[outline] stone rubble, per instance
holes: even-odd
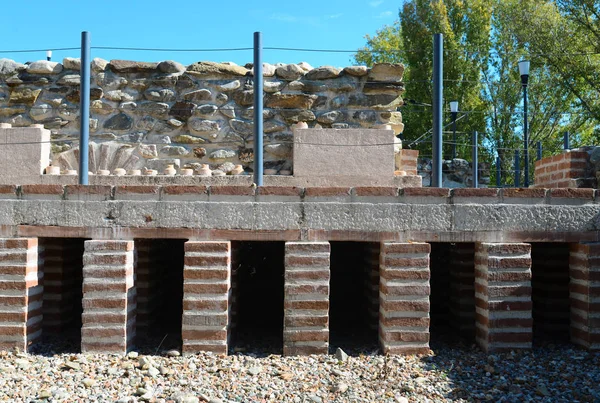
[[[17,352],[0,351],[0,401],[21,402],[200,402],[246,402],[250,403],[267,402],[373,402],[390,403],[423,402],[596,402],[600,401],[600,353],[584,351],[568,345],[549,345],[529,351],[518,351],[486,355],[474,347],[444,345],[431,354],[416,356],[384,356],[372,354],[352,355],[344,361],[333,355],[289,357],[271,355],[260,358],[249,352],[224,357],[208,353],[181,357],[176,349],[157,356],[148,356],[132,352],[125,356],[108,355],[56,354],[29,355]]]

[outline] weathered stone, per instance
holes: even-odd
[[[377,121],[377,113],[374,111],[360,110],[362,111],[357,111],[353,114],[353,118],[361,123],[373,123]]]
[[[9,119],[7,122],[8,123],[12,125],[12,127],[27,127],[33,124],[32,120],[27,117],[27,116],[20,114]],[[0,111],[1,112],[1,108]],[[1,117],[1,113],[0,114]]]
[[[235,119],[231,119],[229,123],[231,127],[235,132],[244,136],[251,135],[253,132],[253,123],[251,122]]]
[[[53,117],[46,119],[43,124],[46,129],[51,129],[49,130],[55,129],[59,129],[69,123],[70,122],[60,119],[62,118],[57,117],[51,118]]]
[[[324,66],[317,68],[307,72],[304,77],[309,80],[320,80],[334,78],[338,77],[341,71],[340,69],[335,68],[331,66]]]
[[[402,104],[402,98],[398,97],[395,95],[379,94],[375,95],[353,94],[348,97],[348,107],[363,108],[386,109],[394,109],[398,106]]]
[[[291,110],[281,110],[279,113],[286,123],[310,122],[316,119],[315,114],[310,110],[293,109]]]
[[[91,67],[92,71],[96,72],[100,72],[105,71],[107,66],[108,66],[108,61],[100,58],[94,58],[91,63]]]
[[[201,116],[208,117],[212,116],[217,112],[218,108],[217,106],[208,104],[204,104],[206,105],[201,105],[197,106],[194,112],[196,114]]]
[[[112,71],[120,73],[150,73],[158,71],[158,63],[150,62],[143,62],[123,60],[111,60],[109,66]]]
[[[366,82],[363,88],[363,92],[366,94],[388,94],[397,96],[402,94],[405,89],[403,83],[383,82]]]
[[[292,154],[293,148],[291,144],[269,144],[264,147],[265,152],[278,158],[289,158]]]
[[[133,133],[129,133],[118,138],[121,142],[132,143],[140,143],[144,138],[144,133],[142,132],[137,132]]]
[[[66,95],[66,99],[70,102],[76,104],[80,102],[80,93],[79,89],[73,89]],[[90,91],[90,100],[97,100],[102,98],[103,96],[103,90],[100,88],[91,88]]]
[[[278,81],[280,80],[276,81],[265,81],[263,87],[265,92],[270,93],[272,93],[280,91],[284,88],[286,83],[283,81]]]
[[[287,64],[287,65],[276,68],[276,75],[281,78],[288,80],[295,80],[301,77],[305,74],[305,70],[301,67],[295,64]]]
[[[279,94],[270,94],[267,98],[265,106],[271,108],[291,108],[310,109],[317,98],[317,95],[297,94]]]
[[[331,111],[322,114],[317,117],[317,121],[320,123],[325,124],[332,124],[336,122],[339,119],[343,117],[343,113],[339,111]]]
[[[149,86],[150,85],[150,81],[144,78],[140,78],[142,79],[136,79],[130,80],[128,86],[138,91],[139,92],[144,92]]]
[[[187,71],[190,74],[200,76],[227,75],[244,76],[248,73],[248,69],[243,67],[231,64],[220,63],[205,61],[200,62],[188,66]]]
[[[27,112],[27,108],[25,106],[19,105],[15,105],[17,106],[0,107],[0,117],[5,117],[13,115],[20,114]]]
[[[182,74],[184,75],[176,76],[171,76],[176,78],[177,80],[175,84],[175,88],[180,91],[192,88],[196,85],[194,79],[188,75],[186,74]]]
[[[119,131],[130,130],[133,126],[133,122],[132,118],[127,115],[123,113],[119,113],[106,121],[103,126],[105,129]]]
[[[235,80],[221,84],[216,84],[216,88],[220,91],[226,92],[233,91],[241,87],[241,82],[238,80]]]
[[[221,114],[227,117],[232,119],[236,117],[235,105],[232,103],[228,103],[230,104],[223,105],[219,110]]]
[[[298,66],[306,72],[308,72],[314,69],[309,63],[303,61],[303,62],[298,63]]]
[[[154,127],[156,123],[156,119],[150,116],[144,116],[143,118],[136,123],[136,128],[140,130],[149,131],[151,131]]]
[[[118,106],[119,110],[124,111],[133,111],[137,109],[137,103],[135,102],[123,102]]]
[[[215,98],[215,102],[220,105],[226,103],[229,99],[228,95],[227,95],[223,93],[219,93]]]
[[[207,151],[205,148],[201,147],[197,147],[193,149],[193,153],[195,157],[200,159],[205,157],[207,153]]]
[[[404,69],[404,65],[400,63],[378,63],[374,64],[368,74],[367,81],[393,82],[401,82],[403,77]]]
[[[275,73],[277,67],[271,64],[267,63],[263,63],[263,77],[272,77],[276,74]],[[250,75],[254,77],[254,68],[252,63],[248,63],[245,67],[249,69],[250,69]]]
[[[138,144],[137,149],[136,149],[139,154],[140,155],[144,158],[148,159],[152,158],[156,158],[158,156],[156,144]]]
[[[56,84],[63,85],[80,85],[80,75],[78,74],[67,74],[69,75],[65,75],[58,80]]]
[[[183,94],[183,99],[189,101],[196,101],[194,102],[210,100],[212,98],[212,94],[210,90],[206,89],[202,89],[190,92]]]
[[[365,66],[350,66],[345,68],[344,67],[343,71],[348,74],[353,76],[360,77],[367,75],[369,69]]]
[[[203,135],[205,135],[217,132],[220,130],[220,126],[218,122],[209,120],[199,119],[191,119],[188,123],[191,132]]]
[[[108,72],[104,72],[96,74],[96,81],[97,85],[107,91],[119,89],[127,85],[128,81],[124,78],[115,75],[109,71]]]
[[[53,109],[51,105],[47,104],[40,104],[34,106],[30,109],[29,113],[32,119],[36,121],[43,121],[48,119],[53,116]]]
[[[239,110],[240,116],[244,118],[244,119],[253,120],[254,118],[254,109],[251,105],[250,107],[243,109]],[[263,109],[263,119],[266,120],[271,119],[276,116],[276,112],[274,110],[270,109]]]
[[[27,72],[31,74],[50,75],[59,74],[63,69],[63,65],[57,62],[43,60],[37,61],[32,63],[27,66]]]
[[[188,135],[178,135],[172,138],[172,142],[187,144],[203,144],[207,142],[207,140],[203,139],[204,138]]]
[[[175,99],[176,95],[174,91],[170,89],[149,89],[144,92],[144,96],[147,100],[154,101],[163,102],[167,102],[171,101]]]
[[[168,115],[171,108],[170,108],[168,104],[164,103],[154,102],[148,101],[140,104],[140,108],[136,111],[140,112],[144,112],[149,115],[159,119],[166,119]]]
[[[160,152],[164,155],[173,156],[184,156],[189,154],[189,152],[185,147],[179,146],[166,146],[161,148]]]
[[[115,110],[114,106],[113,106],[107,102],[102,100],[95,100],[91,102],[90,107],[92,113],[98,113],[96,114],[106,115],[111,113]]]
[[[41,89],[35,89],[35,90],[28,88],[19,88],[11,91],[9,99],[9,103],[14,104],[18,104],[33,105],[36,101],[41,92]]]
[[[235,158],[237,154],[237,152],[233,150],[224,149],[220,149],[214,151],[210,153],[209,158],[213,160],[218,160]]]
[[[245,90],[243,91],[238,91],[233,94],[233,98],[235,102],[241,106],[248,106],[253,105],[254,101],[254,91],[252,90]]]
[[[252,163],[254,160],[254,150],[251,148],[240,147],[238,150],[238,158],[240,162],[247,164]]]
[[[175,75],[167,74],[169,75],[151,76],[145,79],[138,79],[144,81],[147,85],[151,85],[156,87],[167,88],[176,88],[179,78],[179,77]]]
[[[196,106],[194,103],[189,102],[179,101],[174,104],[169,111],[169,115],[174,117],[179,120],[183,121],[187,121],[192,115],[193,111]]]
[[[98,128],[98,123],[99,123],[98,119],[94,118],[90,118],[89,121],[89,128],[91,132],[96,132]]]
[[[175,119],[168,119],[167,122],[169,125],[175,128],[177,128],[182,127],[184,123],[182,121]]]
[[[0,61],[0,76],[8,76],[18,72],[26,69],[27,67],[26,65],[16,62],[10,59],[2,58]]]
[[[125,102],[132,101],[136,100],[137,97],[132,94],[122,90],[113,90],[105,93],[104,96],[106,99],[117,102]]]
[[[116,140],[117,138],[117,136],[113,133],[107,133],[109,132],[105,133],[96,134],[92,136],[94,139],[105,140]]]
[[[63,59],[63,63],[62,63],[65,70],[75,70],[80,71],[81,67],[81,62],[80,58],[77,58],[67,57]]]
[[[396,124],[401,124],[402,122],[402,113],[400,112],[385,111],[379,113],[379,118],[383,123]]]
[[[158,70],[164,73],[177,73],[182,72],[186,70],[186,67],[180,63],[170,60],[166,60],[168,61],[163,61],[158,64]]]
[[[58,108],[58,116],[63,119],[67,121],[72,121],[76,120],[79,116],[79,107],[71,104],[61,104]]]
[[[283,123],[275,120],[269,120],[264,122],[263,129],[264,133],[268,134],[273,133],[280,132],[286,129],[287,127],[288,126]]]

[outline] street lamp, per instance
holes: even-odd
[[[450,102],[450,106],[453,128],[453,135],[452,154],[452,159],[456,159],[456,121],[458,110],[458,101],[452,101]]]
[[[527,100],[527,88],[529,76],[530,62],[526,60],[518,62],[519,67],[519,71],[521,76],[521,81],[523,89],[523,95],[524,121],[523,130],[524,152],[524,158],[525,162],[524,169],[524,187],[529,187],[529,164],[528,141],[528,124],[527,111],[528,107]]]
[[[53,51],[50,50],[46,51],[46,53],[47,61],[51,61],[52,53],[52,52]]]

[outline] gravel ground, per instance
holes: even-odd
[[[600,402],[600,352],[587,352],[570,345],[547,345],[528,352],[513,352],[490,355],[484,354],[474,346],[454,348],[447,346],[434,347],[435,353],[419,356],[385,356],[370,354],[346,357],[341,354],[303,357],[283,357],[276,355],[259,358],[246,351],[225,357],[209,354],[182,357],[174,350],[153,356],[131,353],[126,357],[107,355],[53,354],[42,347],[35,356],[14,351],[0,351],[0,401],[13,402],[204,402],[387,402],[488,402]]]

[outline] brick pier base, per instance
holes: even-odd
[[[286,242],[285,248],[284,323],[284,339],[283,354],[289,355],[327,354],[329,345],[329,325],[330,257],[331,250],[329,242]]]
[[[85,241],[85,250],[83,258],[83,305],[81,350],[85,353],[117,353],[124,354],[133,347],[136,329],[136,291],[134,285],[134,241],[99,240]]]
[[[183,310],[182,326],[183,354],[191,354],[203,351],[209,351],[221,354],[227,354],[228,344],[228,303],[230,284],[231,260],[231,243],[224,241],[187,241],[185,245]]]
[[[571,244],[570,255],[570,300],[571,318],[570,333],[572,342],[591,350],[600,350],[600,243]]]
[[[43,287],[43,274],[41,270],[43,263],[43,254],[38,246],[38,238],[21,238],[7,239],[0,239],[0,349],[7,349],[18,348],[22,351],[27,351],[28,347],[38,341],[42,333],[42,309]]]
[[[475,247],[475,287],[476,309],[476,342],[484,351],[501,350],[523,348],[528,349],[532,347],[532,321],[531,252],[531,245],[522,243],[493,244],[489,243],[477,243]]]
[[[380,263],[380,295],[379,340],[383,354],[406,354],[425,353],[429,351],[430,299],[430,258],[431,246],[426,243],[401,243],[385,242],[381,244]]]
[[[447,257],[450,268],[450,324],[461,336],[468,340],[474,340],[475,334],[475,268],[474,263],[475,245],[472,243],[456,243],[449,248],[449,253]]]

